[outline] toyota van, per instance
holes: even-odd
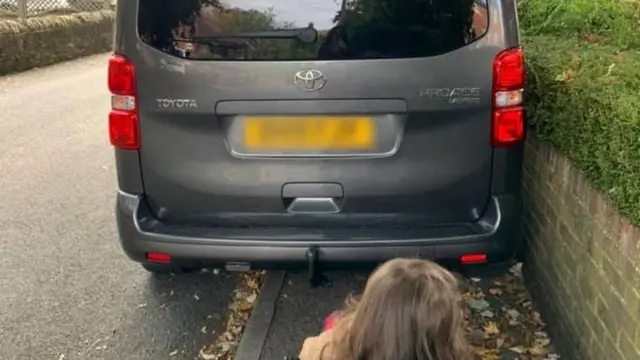
[[[240,270],[302,266],[314,274],[319,267],[381,262],[394,257],[421,257],[460,264],[499,263],[512,258],[520,243],[522,155],[526,124],[523,108],[524,62],[521,50],[515,0],[161,0],[134,0],[117,2],[114,49],[108,63],[108,86],[112,97],[108,119],[109,138],[115,150],[118,186],[116,215],[120,241],[126,255],[152,272],[170,272],[212,267]]]

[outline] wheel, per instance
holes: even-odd
[[[191,268],[179,267],[175,266],[158,264],[141,264],[142,267],[147,271],[154,274],[162,275],[177,274],[193,272],[199,269]]]

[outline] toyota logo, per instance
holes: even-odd
[[[317,91],[323,88],[326,83],[326,79],[321,71],[315,70],[303,70],[296,73],[294,77],[294,85],[299,89],[303,91]]]

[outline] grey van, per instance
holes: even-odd
[[[128,257],[156,273],[215,266],[235,270],[303,265],[314,274],[319,264],[337,266],[380,262],[398,256],[416,256],[461,264],[503,262],[513,257],[520,242],[522,151],[526,128],[523,109],[524,61],[521,53],[515,0],[225,0],[135,0],[118,2],[114,52],[109,61],[108,80],[112,101],[109,123],[110,140],[115,149],[118,184],[116,217],[121,243]]]

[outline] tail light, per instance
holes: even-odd
[[[493,74],[494,78],[493,87],[492,135],[492,147],[507,147],[516,144],[524,139],[525,126],[523,102],[523,93],[525,81],[525,69],[523,51],[519,48],[515,48],[505,50],[497,55],[494,61],[493,68]]]
[[[139,123],[137,101],[137,88],[135,72],[135,67],[128,59],[121,55],[113,54],[110,58],[108,64],[108,86],[111,93],[111,110],[109,114],[109,134],[111,144],[117,148],[128,150],[140,150]]]

